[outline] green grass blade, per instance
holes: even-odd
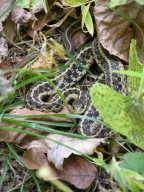
[[[46,127],[33,123],[28,123],[21,121],[17,120],[5,119],[4,121],[11,124],[16,124],[17,126],[21,126],[27,128],[36,129],[42,131],[46,131],[44,132],[58,134],[71,137],[76,138],[86,139],[87,138],[93,138],[90,136],[82,136],[78,134],[68,133],[63,131],[59,131],[51,128]],[[27,134],[26,132],[25,134]]]
[[[18,155],[14,149],[12,144],[6,143],[7,146],[10,152],[18,163],[22,166],[24,167],[24,165],[22,160],[19,155]]]
[[[0,189],[1,189],[4,181],[6,177],[8,170],[7,156],[5,159],[2,167],[3,167],[1,176],[0,177]]]

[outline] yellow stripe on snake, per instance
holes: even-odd
[[[86,75],[88,70],[92,64],[98,65],[96,66],[101,69],[102,73],[102,77],[98,80],[103,82],[122,94],[126,94],[126,85],[125,87],[126,82],[125,77],[119,74],[113,73],[112,74],[112,70],[123,70],[123,64],[116,57],[112,56],[105,50],[101,46],[97,39],[94,39],[92,43],[84,48],[80,50],[75,59],[70,65],[70,66],[63,71],[59,73],[60,74],[51,81],[55,84],[56,89],[62,90],[64,98],[66,99],[67,103],[73,104],[74,108],[78,108],[78,113],[82,112],[86,116],[94,118],[97,120],[103,120],[100,116],[98,111],[94,108],[89,97],[88,93],[82,93],[82,91],[77,88],[75,88],[77,83]],[[61,110],[64,105],[62,100],[56,93],[55,89],[50,86],[47,81],[38,81],[31,87],[27,93],[26,98],[28,104],[30,108],[36,109],[42,111],[50,111],[57,112]],[[83,135],[95,135],[99,137],[103,136],[104,125],[100,123],[97,123],[91,120],[85,119],[81,119],[78,124],[78,128],[79,132]]]

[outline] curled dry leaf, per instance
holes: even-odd
[[[2,57],[4,57],[8,56],[8,46],[7,41],[4,37],[0,37],[0,64],[2,61]]]
[[[132,38],[137,40],[138,49],[140,50],[142,48],[142,44],[144,39],[143,32],[144,34],[144,19],[143,21],[144,13],[143,11],[144,7],[134,2],[119,7],[113,11],[114,10],[108,8],[108,3],[110,3],[106,0],[97,0],[93,12],[97,26],[97,31],[99,39],[104,48],[108,50],[110,54],[114,55],[127,62],[128,60],[128,56],[130,44]],[[141,60],[144,64],[144,56],[143,55],[141,56]]]
[[[50,69],[57,66],[58,64],[58,60],[64,60],[65,58],[65,52],[63,46],[57,42],[53,39],[52,38],[48,40],[50,41],[48,43],[46,39],[45,39],[41,49],[41,55],[38,59],[37,61],[32,64],[32,69]]]
[[[10,93],[13,89],[11,85],[11,82],[4,77],[2,71],[0,71],[0,101],[5,97],[6,97],[8,93]]]
[[[17,7],[13,8],[13,9],[11,13],[11,18],[13,22],[23,24],[27,23],[35,19],[34,15],[30,12],[29,12],[26,10],[20,7]]]
[[[36,148],[44,150],[47,155],[48,161],[53,163],[57,169],[61,169],[63,167],[64,159],[68,158],[71,154],[78,154],[76,155],[83,154],[92,155],[94,152],[97,146],[100,145],[101,142],[104,142],[104,139],[100,138],[84,139],[86,140],[81,139],[73,138],[56,134],[49,134],[48,137],[48,139],[43,139],[36,141],[31,142],[27,147],[28,151],[29,150]],[[62,144],[60,144],[54,142],[54,141],[56,141],[60,143]],[[65,146],[62,145],[67,145]],[[51,140],[55,140],[53,141]],[[70,148],[68,148],[69,146]]]
[[[9,40],[10,41],[15,41],[16,33],[16,24],[12,21],[10,17],[9,16],[5,23],[4,29],[4,33],[5,35]]]
[[[1,0],[0,3],[0,23],[4,21],[5,21],[5,20],[8,16],[11,10],[10,8],[11,8],[15,0]]]
[[[75,155],[71,155],[69,158],[65,159],[62,170],[58,170],[49,163],[45,154],[45,148],[32,148],[25,152],[23,157],[25,162],[25,165],[30,169],[39,169],[43,167],[47,167],[47,168],[52,174],[47,173],[46,178],[42,178],[45,180],[48,180],[53,179],[53,175],[54,175],[56,179],[61,179],[68,182],[72,184],[76,187],[80,189],[84,189],[88,187],[94,180],[97,176],[97,170],[96,166],[88,161],[87,160]],[[57,158],[59,158],[58,155]]]
[[[85,33],[81,30],[77,31],[72,37],[72,42],[71,42],[74,48],[77,49],[81,47],[83,45],[89,40],[90,40],[91,36],[89,34]]]
[[[41,55],[36,62],[33,63],[31,68],[35,70],[40,69],[50,69],[56,66],[56,62],[53,56],[53,50],[49,50],[48,56]]]
[[[85,189],[89,187],[92,182],[96,179],[97,175],[97,169],[95,165],[90,162],[87,161],[87,160],[77,156],[74,155],[69,158],[65,160],[64,165],[64,169],[62,170],[57,171],[58,174],[61,179],[66,181],[69,182],[74,185],[78,188],[81,189]]]

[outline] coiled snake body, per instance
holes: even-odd
[[[56,112],[60,111],[63,107],[63,101],[59,95],[57,95],[57,90],[61,90],[63,94],[64,99],[68,102],[72,99],[75,106],[77,102],[74,100],[78,99],[80,101],[77,108],[83,107],[77,112],[82,114],[85,110],[85,115],[89,117],[93,117],[98,120],[102,119],[100,116],[98,111],[92,105],[88,94],[83,94],[81,90],[80,90],[75,86],[80,79],[85,75],[92,64],[95,63],[101,70],[103,74],[101,80],[106,84],[123,94],[127,93],[126,92],[125,83],[125,77],[121,75],[112,72],[112,70],[123,70],[123,64],[116,58],[110,55],[102,48],[97,39],[95,39],[92,44],[82,49],[79,53],[75,59],[66,70],[62,71],[59,75],[52,80],[52,83],[56,86],[54,87],[49,85],[48,81],[39,81],[32,86],[27,93],[26,98],[28,105],[32,108],[37,109],[41,111],[52,111]],[[103,131],[104,127],[101,123],[97,123],[87,119],[81,119],[78,125],[79,132],[83,135],[95,135],[99,137]]]

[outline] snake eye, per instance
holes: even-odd
[[[73,106],[73,104],[75,101],[75,99],[73,98],[71,98],[67,101],[69,105]]]
[[[50,98],[50,95],[46,94],[44,94],[40,96],[40,100],[43,102],[48,102]]]

